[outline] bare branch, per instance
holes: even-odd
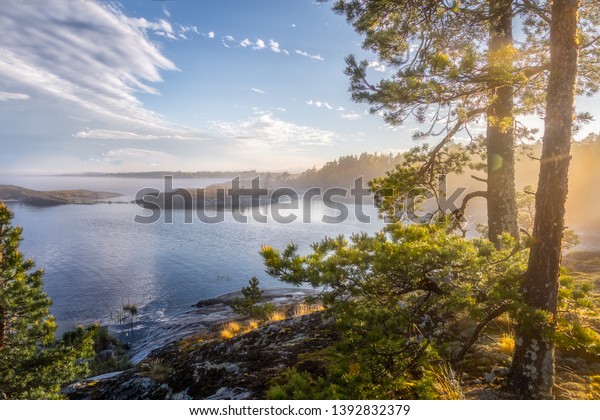
[[[475,180],[485,183],[489,182],[488,181],[487,179],[478,177],[479,176],[471,175],[471,179],[472,178]]]
[[[475,329],[469,339],[464,345],[458,355],[454,357],[454,361],[457,362],[461,361],[474,343],[477,341],[481,332],[489,323],[503,314],[509,309],[509,304],[504,304],[489,313]]]
[[[522,0],[524,10],[527,10],[533,13],[543,20],[549,25],[551,24],[551,17],[548,12],[544,9],[538,6],[531,1],[529,0]]]

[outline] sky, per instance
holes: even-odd
[[[378,115],[369,114],[367,105],[351,102],[348,78],[343,74],[345,57],[350,53],[370,61],[373,78],[389,77],[391,71],[360,47],[361,39],[340,15],[331,12],[331,2],[322,3],[311,0],[202,1],[184,0],[161,1],[145,0],[115,2],[76,0],[0,0],[3,8],[0,20],[0,174],[43,174],[169,170],[195,171],[208,170],[263,170],[296,172],[328,162],[342,155],[370,152],[394,153],[411,148],[415,126],[389,128]],[[594,100],[585,100],[585,110],[594,111]]]

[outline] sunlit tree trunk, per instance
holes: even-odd
[[[2,294],[5,283],[4,279],[3,256],[4,229],[4,225],[0,222],[0,294]],[[5,338],[5,333],[6,325],[5,318],[6,316],[2,301],[0,298],[0,350],[2,350],[4,346]]]
[[[533,233],[534,242],[531,249],[528,268],[523,285],[523,296],[528,308],[519,321],[510,381],[516,392],[526,398],[546,398],[551,396],[554,378],[554,346],[552,335],[555,329],[562,241],[573,122],[578,58],[577,24],[580,0],[554,0],[552,7],[552,16],[550,42],[551,58],[542,153],[536,200],[536,210]]]
[[[514,122],[513,99],[514,90],[508,76],[512,70],[512,56],[513,46],[512,23],[513,19],[512,0],[490,0],[489,5],[492,18],[491,23],[488,56],[490,70],[496,79],[506,78],[507,84],[494,90],[491,104],[487,114],[487,170],[488,174],[487,183],[487,203],[489,238],[495,245],[499,247],[499,237],[502,233],[507,232],[517,239],[518,237],[515,185],[514,146]]]

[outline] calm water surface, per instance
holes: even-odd
[[[24,239],[21,249],[25,256],[34,258],[38,267],[45,270],[45,289],[53,301],[52,311],[56,317],[62,332],[76,325],[97,322],[110,324],[124,302],[135,303],[140,310],[138,328],[150,328],[187,310],[198,300],[238,290],[253,276],[257,276],[266,289],[283,286],[266,274],[258,252],[262,244],[269,244],[280,248],[293,241],[300,246],[301,251],[308,251],[310,244],[326,235],[349,234],[353,232],[375,232],[383,226],[372,206],[365,207],[363,212],[371,216],[371,223],[360,223],[356,219],[351,205],[349,220],[342,224],[326,224],[319,220],[324,214],[337,215],[336,211],[317,204],[312,209],[312,223],[306,224],[299,220],[290,224],[277,224],[270,218],[267,224],[251,221],[245,224],[236,222],[226,211],[224,223],[206,224],[194,219],[193,224],[184,224],[183,211],[173,210],[173,223],[136,224],[133,217],[149,213],[134,204],[67,205],[43,208],[14,204],[15,222],[24,228]],[[84,188],[99,191],[110,191],[124,194],[119,200],[131,200],[138,189],[146,187],[162,188],[162,180],[77,177],[2,177],[0,182],[43,190]],[[219,179],[176,179],[173,186],[198,188],[227,180]]]

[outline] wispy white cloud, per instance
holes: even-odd
[[[362,116],[360,114],[352,112],[348,113],[339,115],[341,116],[339,117],[345,120],[349,120],[352,121],[357,120],[362,118]]]
[[[337,106],[335,107],[331,105],[325,101],[315,100],[310,100],[306,101],[307,105],[322,109],[326,112],[329,111],[333,111],[339,113],[339,117],[345,120],[352,121],[357,120],[363,118],[360,114],[353,112],[348,112],[344,113],[345,108],[341,106]]]
[[[179,25],[179,29],[178,34],[179,37],[184,39],[188,39],[189,37],[188,33],[191,33],[199,35],[200,33],[197,28],[196,26],[190,25]]]
[[[143,133],[138,132],[114,130],[102,129],[91,129],[87,128],[73,134],[73,137],[84,139],[97,139],[120,140],[199,140],[204,139],[207,137],[200,134],[182,130],[179,132],[172,130],[161,132],[156,131]]]
[[[312,127],[297,124],[282,120],[275,117],[269,112],[262,112],[247,119],[235,122],[214,121],[210,124],[221,135],[233,140],[236,140],[248,146],[275,147],[282,146],[299,148],[298,147],[314,145],[325,145],[334,143],[340,140],[340,136],[337,133]]]
[[[214,31],[210,31],[209,33],[208,31],[207,37],[211,39],[215,38],[215,33]]]
[[[256,88],[251,88],[252,91],[257,93],[265,95],[266,94],[267,94],[266,92],[260,89]]]
[[[282,107],[277,107],[276,110],[282,112],[286,112],[286,108]]]
[[[254,50],[262,50],[268,48],[273,52],[278,54],[281,53],[286,55],[290,55],[289,51],[281,48],[280,43],[273,39],[269,39],[268,44],[262,39],[258,38],[253,42],[247,37],[240,41],[238,46],[245,48],[250,47]],[[228,35],[222,38],[223,44],[225,47],[229,48],[233,47],[232,43],[236,41],[233,36]]]
[[[269,46],[272,51],[276,53],[281,53],[280,44],[272,39],[270,39],[269,42]]]
[[[74,3],[58,1],[45,3],[44,8],[34,7],[26,2],[16,2],[3,10],[2,22],[3,34],[0,41],[0,90],[5,90],[8,86],[31,93],[35,92],[35,97],[51,97],[71,108],[66,112],[72,114],[79,110],[86,112],[86,117],[103,129],[126,129],[133,132],[150,133],[163,136],[180,135],[197,136],[195,131],[170,122],[164,117],[145,108],[135,95],[139,92],[158,94],[158,90],[151,84],[162,82],[161,71],[178,71],[176,65],[163,54],[159,46],[149,39],[148,33],[157,31],[174,35],[173,27],[165,20],[152,21],[126,16],[116,5],[97,2]]]
[[[317,100],[318,101],[309,100],[306,102],[308,106],[309,105],[314,106],[318,108],[325,108],[329,110],[332,110],[333,108],[328,102],[324,102]]]
[[[302,56],[310,58],[314,60],[320,61],[324,61],[325,59],[319,54],[313,55],[308,53],[308,52],[300,50],[295,50],[295,53]]]
[[[118,149],[110,150],[102,154],[102,160],[116,164],[121,164],[127,161],[133,161],[148,164],[154,166],[174,158],[174,156],[164,152],[133,148],[124,148]]]
[[[0,101],[5,102],[3,101],[14,100],[26,100],[30,98],[30,96],[26,94],[20,93],[4,92],[0,92]]]
[[[235,42],[235,38],[234,37],[230,35],[227,35],[221,38],[221,39],[223,46],[225,46],[227,48],[231,48],[232,45],[229,45],[234,42]]]
[[[386,66],[380,63],[376,60],[370,60],[368,64],[368,68],[371,68],[378,72],[385,72],[386,70]]]
[[[122,15],[123,19],[129,22],[129,24],[145,31],[151,31],[155,34],[161,36],[174,40],[177,39],[172,26],[171,23],[164,19],[160,19],[157,21],[149,21],[144,18],[132,18]]]

